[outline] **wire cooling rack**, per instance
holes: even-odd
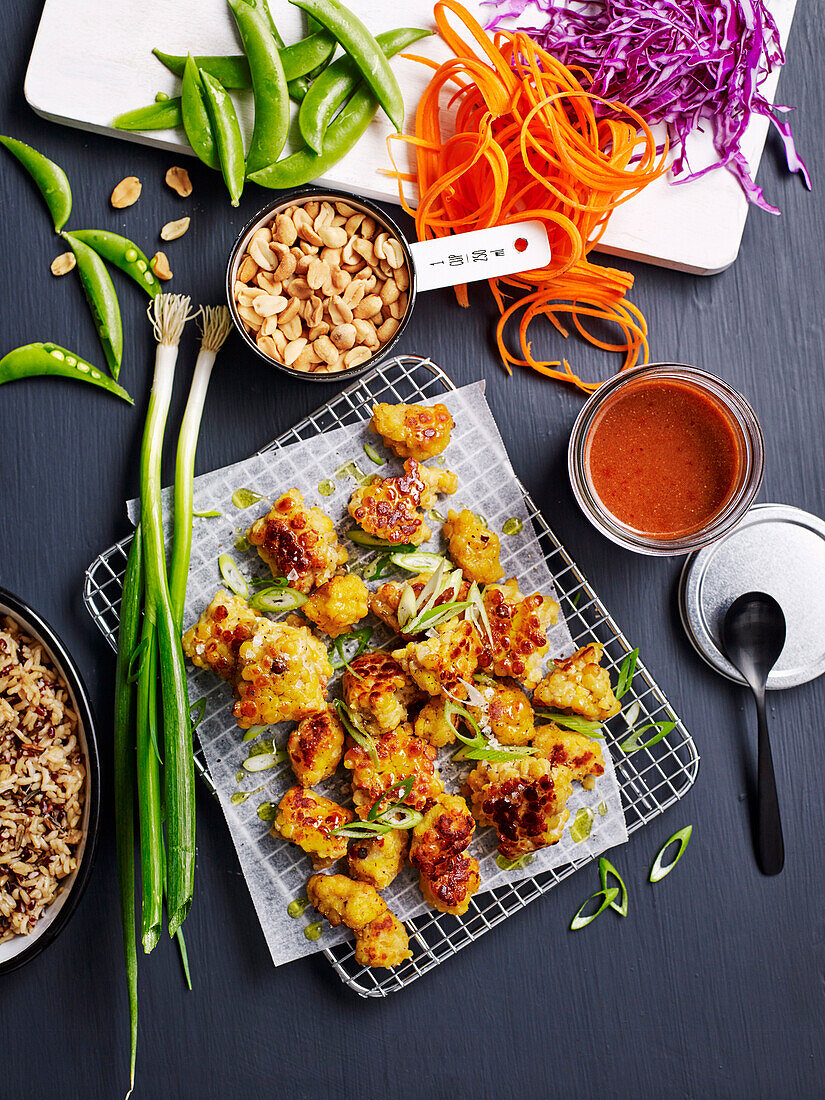
[[[639,829],[683,797],[698,776],[699,756],[691,736],[640,659],[624,701],[623,710],[603,728],[615,765],[629,835]],[[352,941],[326,949],[325,954],[342,981],[363,997],[383,997],[410,984],[595,858],[585,854],[581,859],[475,896],[466,914],[461,918],[434,912],[406,921],[414,957],[390,971],[368,969],[356,963]],[[416,402],[456,388],[448,376],[429,359],[402,355],[375,368],[260,451],[264,453],[370,417],[374,401]],[[539,545],[555,583],[558,597],[576,646],[598,639],[604,646],[604,666],[614,674],[632,648],[572,559],[561,545],[524,487],[519,482]],[[112,647],[116,649],[123,575],[131,536],[102,553],[87,569],[83,597],[90,614]],[[656,722],[674,722],[673,729],[656,745],[625,755],[618,746],[629,734],[625,716],[635,712],[635,726]],[[214,795],[215,790],[200,748],[194,756],[198,772]]]

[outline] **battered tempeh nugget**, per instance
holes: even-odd
[[[410,642],[404,648],[394,651],[393,655],[403,668],[424,691],[433,696],[446,692],[454,694],[464,691],[461,680],[470,681],[478,665],[483,649],[481,641],[472,624],[461,618],[456,617],[435,628],[433,635],[417,642]]]
[[[473,813],[481,826],[495,826],[499,840],[498,850],[506,859],[513,859],[556,843],[560,840],[569,814],[566,804],[572,792],[572,777],[568,768],[554,767],[546,760],[536,757],[527,757],[513,762],[481,762],[470,774],[467,782]]]
[[[343,754],[345,739],[343,727],[335,712],[328,708],[302,720],[291,733],[287,745],[287,750],[294,774],[303,787],[312,787],[334,774]]]
[[[262,622],[267,622],[263,615],[249,607],[242,599],[223,590],[219,590],[208,607],[193,626],[183,635],[182,644],[184,652],[197,667],[214,672],[232,684],[236,679],[238,674],[238,656],[241,644],[251,638]]]
[[[268,725],[290,720],[297,721],[323,710],[326,705],[327,684],[332,674],[325,647],[306,626],[294,626],[262,619],[259,630],[240,646],[234,713],[240,727],[245,730],[254,725]]]
[[[555,709],[572,711],[591,720],[604,721],[620,711],[620,704],[613,693],[608,671],[600,667],[604,646],[595,642],[581,648],[569,657],[555,660],[554,665],[534,691],[534,703]]]
[[[352,821],[354,817],[352,811],[312,791],[296,786],[289,789],[280,801],[277,814],[270,831],[272,836],[293,842],[309,855],[314,868],[318,870],[327,867],[347,854],[347,837],[333,835],[333,830]]]
[[[361,578],[352,573],[334,577],[315,589],[302,608],[303,613],[316,624],[319,630],[333,638],[348,632],[352,627],[369,613],[369,591]]]
[[[553,767],[564,766],[569,769],[574,780],[579,780],[586,789],[592,789],[595,785],[595,779],[604,774],[604,760],[601,748],[597,742],[583,734],[561,729],[552,723],[536,727],[533,745],[539,750],[537,754],[549,761]]]
[[[424,460],[442,453],[449,443],[454,422],[445,405],[439,403],[432,406],[378,403],[374,407],[370,427],[398,457]]]
[[[304,594],[331,579],[339,567],[347,561],[349,555],[339,542],[331,519],[318,507],[306,507],[301,493],[295,487],[282,495],[273,505],[268,514],[255,521],[246,533],[249,543],[258,548],[259,555],[269,565],[274,577],[288,577],[291,586]]]
[[[407,708],[420,695],[416,685],[391,654],[383,651],[361,654],[351,662],[341,680],[344,699],[364,728],[370,733],[376,735],[391,731],[407,720]]]
[[[414,736],[409,725],[404,725],[375,739],[375,750],[378,760],[377,766],[367,750],[359,745],[351,744],[343,759],[344,767],[352,771],[353,802],[359,817],[366,818],[370,810],[382,795],[399,781],[412,776],[413,782],[410,792],[403,801],[407,805],[424,812],[442,792],[443,784],[436,767],[436,749]]]
[[[383,478],[378,477],[354,490],[348,506],[348,512],[364,531],[395,544],[410,543],[418,545],[430,538],[432,533],[418,510],[432,507],[437,493],[454,493],[457,488],[457,476],[446,470],[421,466],[413,458],[404,462],[405,473],[399,477]]]
[[[486,708],[467,706],[468,710],[476,722],[482,729],[489,730],[501,744],[522,746],[528,744],[534,734],[533,710],[529,700],[513,678],[477,682],[476,686],[486,701]]]
[[[354,881],[343,875],[315,875],[308,880],[307,895],[312,905],[335,927],[343,923],[354,931],[356,941],[355,960],[363,966],[389,968],[398,965],[412,956],[407,933],[403,925],[392,913],[384,900],[370,884]]]
[[[499,560],[500,550],[500,542],[498,536],[483,525],[474,513],[466,508],[460,512],[450,509],[442,530],[448,542],[448,552],[450,557],[462,570],[466,579],[483,584],[491,583],[500,579],[504,573]]]
[[[490,585],[485,588],[483,598],[493,638],[492,648],[485,635],[485,653],[479,663],[499,677],[512,677],[531,688],[541,677],[540,667],[542,658],[548,649],[547,627],[556,623],[559,607],[557,602],[538,593],[527,596],[521,595],[516,578],[511,578],[501,585]]]
[[[378,890],[382,890],[391,884],[402,869],[409,845],[409,831],[405,829],[394,829],[387,833],[367,839],[357,839],[350,842],[348,854],[348,864],[350,876],[354,879],[368,883]]]

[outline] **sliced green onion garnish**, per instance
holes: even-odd
[[[375,767],[379,767],[379,761],[375,741],[371,734],[362,728],[348,706],[341,700],[335,700],[335,708],[346,731],[359,746],[366,751]]]
[[[206,707],[206,698],[202,697],[190,705],[190,715],[191,725],[193,732],[199,725],[204,718]]]
[[[627,692],[630,689],[638,660],[639,652],[638,647],[627,654],[620,666],[616,689],[614,694],[617,699],[621,699]]]
[[[628,755],[641,749],[649,748],[656,744],[668,735],[675,727],[676,723],[671,721],[648,723],[636,729],[619,747]],[[641,735],[649,729],[655,729],[659,732],[645,742],[640,742]]]
[[[392,563],[390,559],[390,555],[383,554],[369,562],[360,570],[365,580],[372,580],[383,579],[396,573],[397,569]]]
[[[576,913],[570,925],[570,930],[575,931],[585,927],[598,917],[606,908],[610,906],[617,896],[619,892],[618,888],[612,888],[608,890],[601,890],[597,892],[585,901]],[[589,904],[599,898],[603,898],[602,902],[594,912],[587,916],[582,915]]]
[[[503,534],[510,536],[518,534],[523,530],[523,521],[517,517],[511,517],[504,522],[502,529]]]
[[[483,632],[479,628],[478,622],[480,622],[491,646],[495,647],[495,641],[482,595],[478,587],[477,583],[473,580],[468,593],[468,598],[471,604],[471,616],[474,620],[474,624],[480,635]]]
[[[235,507],[242,510],[247,508],[264,499],[263,495],[253,490],[246,488],[237,488],[232,495],[232,502]]]
[[[272,752],[267,752],[256,754],[251,754],[247,759],[243,761],[243,767],[246,771],[254,773],[267,770],[274,767],[285,760],[287,755],[285,750],[279,749]]]
[[[397,619],[402,630],[415,618],[416,604],[416,597],[413,588],[408,584],[403,590],[400,598],[397,613]]]
[[[692,833],[692,825],[688,825],[672,835],[658,853],[650,873],[649,881],[654,884],[662,879],[672,871],[686,849]],[[679,848],[675,857],[667,866],[662,865],[665,852],[673,842],[679,842]]]
[[[347,538],[348,538],[357,545],[369,548],[386,549],[395,551],[402,550],[416,551],[417,547],[413,544],[395,544],[368,533],[357,527],[353,527],[344,532]]]
[[[595,816],[593,810],[588,807],[581,807],[577,812],[573,822],[570,827],[570,836],[572,841],[577,844],[586,840],[590,835]]]
[[[415,552],[394,552],[389,555],[390,561],[397,566],[411,573],[433,573],[444,560],[443,556],[433,553],[417,551]]]
[[[268,588],[282,588],[287,586],[287,577],[274,578],[269,575],[264,577],[254,577],[249,581],[250,587],[254,589]]]
[[[489,527],[487,519],[482,513],[472,513],[481,526],[486,529]]]
[[[249,586],[231,556],[225,553],[219,556],[218,563],[220,574],[229,589],[244,600],[249,596]]]
[[[339,659],[330,659],[332,669],[337,669],[350,666],[350,663],[366,649],[372,636],[372,628],[367,626],[353,632],[340,636],[334,640],[333,647]],[[350,657],[346,658],[343,651],[344,644],[350,641],[357,641],[357,647]]]
[[[493,762],[503,762],[532,755],[538,750],[529,746],[513,746],[506,748],[498,748],[491,746],[468,710],[459,703],[450,700],[445,704],[444,716],[458,739],[465,746],[455,754],[454,759],[486,760]],[[473,736],[464,735],[452,720],[454,714],[460,716],[473,731]]]
[[[571,601],[572,607],[577,608],[582,594],[582,590],[579,590]]]
[[[369,821],[375,821],[384,811],[383,804],[391,795],[396,794],[394,801],[397,803],[404,803],[411,791],[414,780],[414,776],[409,776],[405,778],[397,781],[384,791],[375,803],[369,812],[367,819]]]
[[[441,522],[444,522],[445,518],[446,518],[441,512],[434,508],[431,508],[426,512],[427,518]]]
[[[561,727],[584,734],[595,739],[604,739],[604,734],[600,733],[602,723],[586,719],[577,715],[570,715],[554,711],[535,709],[535,716],[546,719]]]
[[[362,821],[354,821],[332,830],[332,834],[354,839],[367,839],[377,836],[385,835],[389,832],[398,829],[409,830],[418,825],[423,819],[423,813],[398,803],[387,808],[375,818]]]
[[[307,595],[289,587],[271,586],[273,587],[260,590],[249,600],[249,606],[254,609],[274,613],[297,609],[307,602]]]
[[[603,892],[607,890],[607,876],[612,875],[620,885],[621,895],[621,902],[614,901],[610,903],[610,908],[614,909],[620,916],[626,916],[628,912],[628,894],[626,886],[621,876],[613,864],[605,857],[600,857],[599,862],[599,870],[602,888]]]
[[[384,461],[378,452],[371,444],[368,443],[364,445],[364,450],[367,457],[374,463],[379,466],[383,465]]]
[[[259,736],[259,735],[270,727],[267,725],[255,725],[246,730],[242,739],[244,742],[252,740]]]
[[[204,511],[193,511],[193,516],[200,518],[216,518],[220,517],[224,514],[218,510],[208,510]]]
[[[402,628],[402,633],[407,634],[419,633],[424,630],[434,628],[461,614],[471,606],[468,601],[452,601],[437,605],[418,615],[410,622],[406,623]]]
[[[393,826],[379,821],[354,821],[335,828],[331,831],[332,835],[355,839],[370,839],[377,836],[385,835],[392,830]]]

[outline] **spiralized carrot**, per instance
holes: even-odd
[[[587,256],[603,235],[612,211],[667,170],[667,146],[660,153],[647,123],[630,107],[601,98],[585,90],[591,76],[583,69],[566,67],[524,33],[498,31],[492,38],[457,0],[438,0],[433,11],[439,33],[455,56],[440,65],[414,55],[408,55],[435,70],[417,108],[415,137],[393,136],[415,145],[419,203],[414,211],[404,197],[403,184],[408,175],[395,171],[401,203],[414,218],[419,240],[538,218],[546,224],[552,255],[548,267],[488,281],[500,313],[495,336],[504,369],[522,365],[591,393],[602,383],[582,381],[566,362],[535,359],[527,331],[535,318],[544,315],[565,338],[569,331],[559,318],[567,317],[578,334],[599,349],[624,354],[622,370],[649,359],[647,326],[642,312],[625,298],[634,281],[629,273],[592,263]],[[454,116],[455,132],[445,138],[441,127],[442,91],[455,89],[448,105]],[[509,350],[505,336],[508,323],[518,315],[519,357]],[[589,323],[603,328],[606,323],[619,329],[615,342],[609,342],[588,329]],[[448,12],[457,18],[470,38],[466,40],[448,21]],[[503,286],[527,293],[508,304]],[[468,305],[467,286],[458,286],[455,292],[460,305]]]

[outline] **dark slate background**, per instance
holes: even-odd
[[[704,666],[683,636],[676,608],[677,560],[651,560],[619,550],[593,532],[573,502],[563,461],[569,429],[582,401],[578,394],[528,373],[506,378],[491,351],[492,305],[485,288],[472,290],[472,310],[460,310],[446,290],[422,297],[399,350],[432,355],[460,384],[486,376],[489,400],[517,471],[683,717],[703,755],[699,779],[687,798],[613,854],[630,887],[630,916],[622,922],[608,914],[579,935],[566,931],[572,912],[598,885],[595,867],[584,870],[417,983],[383,1002],[362,1001],[342,986],[322,956],[273,970],[219,807],[200,790],[197,897],[186,929],[196,990],[187,993],[170,943],[141,962],[139,1097],[443,1097],[810,1097],[823,1094],[823,918],[821,841],[825,826],[821,716],[825,697],[823,681],[772,696],[775,756],[787,847],[786,872],[774,880],[761,877],[752,858],[748,804],[755,745],[749,701]],[[97,553],[127,532],[122,501],[137,490],[138,451],[153,354],[141,296],[118,278],[126,335],[122,380],[138,399],[134,410],[99,392],[61,380],[21,382],[0,392],[0,583],[32,602],[61,631],[87,678],[99,715],[105,779],[102,837],[95,872],[78,912],[55,946],[22,971],[0,979],[0,1095],[4,1097],[116,1097],[126,1092],[128,1031],[112,840],[110,724],[114,659],[82,607],[82,572]],[[780,98],[798,107],[793,126],[818,188],[810,195],[782,170],[777,142],[770,138],[758,180],[784,213],[778,218],[751,212],[738,262],[726,273],[704,279],[637,265],[633,297],[649,319],[653,358],[695,363],[720,374],[752,399],[766,432],[767,458],[762,500],[786,502],[825,514],[822,262],[825,86],[821,56],[825,15],[816,0],[800,0]],[[100,226],[127,233],[152,254],[163,222],[191,213],[189,235],[166,246],[178,289],[200,302],[220,301],[225,257],[236,232],[267,196],[251,187],[236,211],[209,172],[186,159],[196,190],[186,203],[165,188],[162,174],[177,157],[40,121],[26,105],[21,90],[40,5],[11,0],[3,8],[2,130],[35,144],[67,169],[74,191],[73,227]],[[100,353],[77,278],[52,279],[47,266],[61,249],[37,194],[5,154],[0,174],[0,252],[3,258],[2,349],[48,337],[99,360]],[[335,393],[335,386],[296,385],[266,370],[234,341],[221,355],[209,393],[197,470],[238,461]],[[689,822],[695,826],[690,848],[675,874],[654,889],[645,880],[653,856],[668,835]],[[585,376],[607,376],[608,357],[546,333],[536,340],[545,354],[567,354]],[[143,196],[134,208],[116,213],[107,202],[113,184],[129,173],[143,179]],[[180,352],[184,376],[195,359],[193,331]],[[172,416],[176,425],[186,396],[179,382]]]

